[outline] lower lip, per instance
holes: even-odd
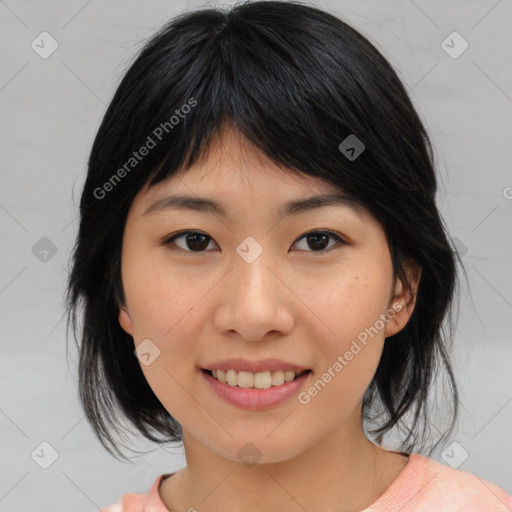
[[[213,391],[221,398],[227,402],[238,407],[250,410],[260,410],[272,407],[282,403],[297,393],[312,372],[307,372],[290,382],[264,389],[234,387],[219,381],[204,371],[200,370],[201,374]]]

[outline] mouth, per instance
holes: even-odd
[[[306,374],[313,371],[308,369],[298,372],[287,370],[264,371],[255,373],[246,371],[237,371],[233,369],[223,370],[219,369],[213,370],[202,368],[202,372],[205,373],[214,379],[229,386],[250,389],[268,389],[272,387],[277,387],[293,381]]]

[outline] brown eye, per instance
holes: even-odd
[[[311,252],[330,252],[325,250],[329,245],[329,240],[332,239],[342,244],[346,244],[345,240],[344,240],[337,234],[330,231],[318,231],[311,231],[303,235],[298,241],[306,240],[307,244],[312,250]]]
[[[213,239],[208,235],[204,233],[196,231],[184,231],[173,235],[162,242],[163,245],[170,246],[176,246],[178,250],[191,253],[199,253],[206,252],[206,250]],[[294,245],[302,240],[306,240],[307,246],[312,250],[304,249],[300,249],[308,252],[321,254],[329,251],[329,241],[335,241],[344,246],[347,242],[334,232],[326,230],[315,230],[302,235]],[[175,243],[177,240],[181,240],[180,244]]]
[[[181,249],[187,252],[205,252],[205,250],[208,246],[211,237],[203,233],[195,231],[186,231],[174,235],[168,239],[163,242],[164,245],[177,245]],[[175,244],[175,240],[180,240],[178,239],[183,239],[182,246]]]

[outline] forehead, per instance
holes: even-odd
[[[196,184],[224,190],[229,190],[231,185],[238,188],[242,186],[257,188],[278,182],[288,189],[293,188],[294,192],[301,191],[305,192],[314,187],[324,192],[336,190],[334,186],[322,180],[288,168],[275,162],[261,150],[255,146],[230,124],[225,124],[219,136],[212,139],[208,147],[190,169],[177,172],[169,181],[170,185],[184,184],[189,185]]]
[[[150,188],[146,186],[144,192],[152,192],[152,189],[182,189],[188,187],[200,187],[204,190],[208,188],[221,194],[235,187],[238,189],[243,186],[258,188],[258,185],[265,186],[271,184],[279,183],[283,191],[293,189],[293,193],[307,192],[313,189],[319,192],[333,192],[339,190],[328,182],[285,167],[276,163],[248,140],[229,123],[224,123],[219,137],[214,137],[199,159],[188,169],[180,169],[170,178]]]
[[[295,172],[275,162],[253,145],[231,126],[226,126],[219,137],[213,139],[204,154],[187,170],[181,169],[170,178],[151,187],[146,186],[136,199],[135,209],[141,216],[160,211],[168,211],[174,209],[204,211],[229,219],[231,210],[242,211],[245,207],[273,210],[280,217],[312,210],[317,207],[327,205],[342,205],[350,207],[359,216],[364,215],[364,209],[339,188],[328,181],[299,172]]]

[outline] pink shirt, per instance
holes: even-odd
[[[454,469],[427,457],[417,454],[411,454],[407,463],[403,470],[382,495],[371,505],[360,512],[502,512],[512,512],[512,497],[499,487],[468,472]],[[163,474],[156,479],[147,494],[128,493],[123,495],[117,503],[101,510],[100,512],[169,512],[161,500],[158,491],[161,481],[173,474]]]

